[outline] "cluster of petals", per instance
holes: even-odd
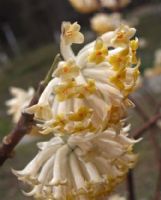
[[[87,133],[83,138],[81,135],[75,135],[68,137],[70,138],[56,136],[47,142],[38,143],[38,146],[40,150],[34,159],[21,171],[13,171],[14,174],[18,176],[19,180],[26,182],[33,188],[29,193],[24,193],[28,196],[32,196],[36,199],[42,200],[46,199],[55,200],[80,200],[97,199],[110,193],[124,178],[129,169],[133,167],[136,161],[137,155],[132,153],[132,146],[136,141],[127,137],[127,133],[126,130],[121,130],[120,135],[111,130],[107,130],[98,134]]]
[[[37,104],[27,109],[26,111],[34,115],[35,119],[40,127],[42,128],[42,134],[58,132],[62,134],[71,134],[80,132],[84,133],[88,132],[96,132],[117,124],[126,117],[126,111],[128,107],[133,106],[132,102],[128,99],[128,95],[135,89],[137,80],[139,73],[139,61],[136,56],[136,51],[138,47],[138,38],[131,39],[135,33],[135,29],[123,25],[115,31],[103,34],[95,41],[84,46],[76,56],[70,47],[74,43],[82,43],[84,39],[83,35],[79,31],[80,27],[77,23],[71,24],[68,21],[62,24],[61,47],[61,51],[64,61],[59,62],[57,69],[53,73],[53,78],[48,85],[42,94]]]
[[[86,45],[75,55],[71,47],[73,43],[79,44],[84,42],[84,36],[80,31],[80,27],[77,23],[63,22],[62,27],[61,42],[60,47],[63,60],[59,62],[57,67],[53,73],[53,77],[45,89],[36,105],[35,105],[24,110],[33,115],[38,127],[40,128],[42,134],[47,134],[51,133],[55,136],[49,141],[38,144],[40,151],[32,161],[21,171],[14,171],[18,178],[31,186],[32,191],[26,195],[33,196],[37,199],[60,200],[84,200],[97,199],[108,194],[123,180],[129,169],[133,167],[138,156],[133,153],[133,145],[138,142],[128,137],[129,126],[125,126],[128,108],[133,106],[133,103],[128,99],[128,95],[136,88],[136,84],[139,73],[139,61],[136,53],[138,46],[138,38],[133,38],[136,29],[123,25],[114,31],[103,34],[96,40]]]

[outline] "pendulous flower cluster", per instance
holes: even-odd
[[[54,137],[47,142],[38,143],[39,152],[33,160],[21,171],[13,171],[20,180],[26,182],[31,186],[32,191],[26,194],[40,200],[83,200],[98,199],[109,194],[125,177],[129,169],[133,167],[137,159],[137,155],[133,153],[133,146],[137,141],[128,137],[128,133],[130,126],[126,124],[127,112],[128,108],[133,107],[133,103],[128,99],[128,95],[134,91],[139,73],[139,67],[140,63],[136,53],[138,46],[138,39],[134,37],[136,29],[123,25],[114,31],[103,34],[99,38],[83,47],[76,56],[72,50],[71,45],[74,43],[80,44],[84,41],[84,37],[80,30],[80,26],[76,23],[64,22],[62,25],[61,42],[60,47],[63,60],[59,62],[57,67],[53,73],[53,78],[49,83],[42,94],[37,104],[26,109],[27,113],[34,114],[35,121],[40,129],[41,134],[54,134]]]

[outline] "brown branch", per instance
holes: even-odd
[[[151,128],[155,126],[157,121],[160,119],[161,119],[161,114],[159,113],[157,114],[152,117],[145,123],[144,123],[142,127],[138,129],[132,134],[135,139],[137,139],[141,137],[142,137],[145,132],[146,131],[150,129],[148,128]]]
[[[133,190],[135,190],[133,176],[133,172],[134,171],[130,170],[127,176],[127,181],[126,182],[127,184],[128,198],[126,199],[131,200],[135,200],[136,199],[135,195],[135,191]]]
[[[161,149],[158,143],[156,136],[157,135],[152,132],[150,132],[150,135],[151,141],[153,145],[155,150],[155,154],[157,161],[158,166],[159,174],[157,182],[155,196],[154,195],[154,200],[161,200],[161,169]],[[153,118],[153,120],[149,121],[147,124],[146,128],[148,127],[148,129],[152,127],[153,126],[155,127],[154,131],[157,132],[159,130],[160,130],[156,125],[157,120],[161,118],[161,114],[157,112],[161,109],[160,108],[161,104],[159,103],[156,109],[156,113],[158,113]],[[144,120],[145,121],[149,119],[149,117],[145,111],[144,110],[142,106],[133,98],[134,99],[132,99],[136,106],[136,111],[141,115]],[[144,129],[140,130],[140,134],[143,134],[143,130]],[[148,126],[149,125],[150,125],[152,126]]]
[[[20,141],[24,136],[30,132],[34,123],[33,117],[34,116],[26,113],[22,113],[20,118],[17,124],[13,130],[6,136],[4,138],[0,147],[0,166],[10,157],[11,157],[13,151],[15,147]],[[53,71],[60,59],[60,55],[58,54],[55,58],[53,63],[51,67],[44,80],[45,81],[40,82],[40,83],[36,92],[34,96],[29,104],[29,106],[31,106],[37,103],[41,94],[48,83],[51,79]]]
[[[146,121],[148,122],[144,123],[142,127],[137,130],[132,134],[135,139],[137,139],[141,137],[143,136],[141,135],[143,135],[145,131],[149,130],[149,128],[151,128],[155,126],[156,126],[156,122],[160,119],[161,119],[161,113],[157,113],[157,112],[159,109],[160,103],[157,107],[156,114],[152,117],[149,119],[149,117],[143,109],[141,105],[134,99],[136,98],[130,97],[130,98],[134,103],[136,107],[135,108],[136,111],[141,115],[145,122]]]
[[[161,200],[161,149],[158,143],[158,141],[156,135],[157,134],[153,134],[153,136],[151,133],[151,141],[153,144],[155,151],[155,155],[157,160],[158,170],[159,171],[157,181],[156,190],[154,198],[154,200]],[[154,131],[155,133],[155,128]]]

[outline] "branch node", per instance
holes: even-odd
[[[2,141],[4,143],[2,144],[9,145],[10,145],[12,141],[10,137],[9,138],[10,135],[6,136],[5,136]]]

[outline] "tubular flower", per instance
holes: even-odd
[[[90,54],[88,58],[89,62],[95,62],[93,63],[98,64],[104,61],[105,61],[106,58],[108,54],[108,52],[107,48],[103,42],[102,39],[97,39],[95,44],[94,51]]]
[[[120,14],[119,13],[107,14],[103,13],[99,13],[95,15],[94,16],[91,20],[90,22],[91,24],[92,29],[97,33],[100,34],[102,34],[109,31],[113,31],[117,28],[122,24],[127,24],[127,22],[123,20]]]
[[[76,0],[69,0],[69,1],[74,8],[78,11],[82,13],[88,13],[98,10],[100,6],[99,5],[98,1],[96,0],[78,0],[80,1]]]
[[[40,98],[38,104],[26,109],[26,112],[34,114],[35,119],[40,127],[43,129],[42,133],[46,134],[60,131],[61,134],[85,133],[88,131],[97,132],[106,128],[110,127],[111,123],[111,110],[115,113],[121,113],[116,121],[122,120],[126,113],[127,107],[124,102],[128,101],[127,96],[135,89],[137,78],[139,74],[138,68],[140,63],[136,57],[136,51],[138,47],[138,39],[131,40],[135,33],[135,29],[123,25],[115,31],[106,33],[101,36],[95,41],[86,45],[76,56],[71,48],[72,43],[80,43],[80,38],[75,35],[81,35],[79,25],[76,23],[72,24],[67,22],[62,24],[61,45],[61,51],[64,61],[59,62],[57,69],[53,73],[53,78],[45,89]],[[66,34],[64,33],[72,30],[73,40],[71,35]],[[84,112],[89,114],[86,118]],[[76,117],[79,115],[83,115],[85,117]]]
[[[35,92],[33,88],[29,88],[28,91],[26,91],[20,88],[12,87],[10,88],[10,92],[13,96],[13,98],[7,101],[6,100],[6,104],[8,107],[8,112],[6,112],[10,115],[12,115],[12,119],[14,123],[17,123],[21,115],[21,114],[25,107],[27,107]]]
[[[43,142],[38,144],[40,151],[32,161],[21,171],[17,171],[13,170],[14,174],[22,181],[29,184],[32,188],[31,192],[25,194],[29,196],[33,196],[37,199],[41,200],[48,199],[52,200],[85,199],[97,199],[110,193],[116,186],[119,183],[124,179],[129,169],[133,167],[138,155],[133,154],[132,151],[133,145],[138,141],[128,138],[124,128],[117,134],[112,130],[107,130],[101,133],[97,134],[88,133],[84,136],[80,135],[73,135],[68,138],[56,136],[47,142]]]
[[[77,43],[82,43],[84,41],[84,37],[82,33],[80,33],[80,25],[76,22],[72,24],[69,22],[63,22],[62,27],[62,37],[64,40],[66,44]]]

